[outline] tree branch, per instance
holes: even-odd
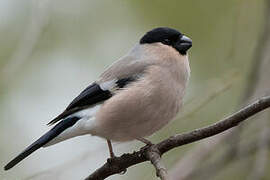
[[[162,164],[161,159],[161,155],[158,149],[154,148],[155,147],[150,147],[147,152],[147,157],[151,162],[155,168],[156,170],[156,175],[162,180],[169,180],[168,174],[166,169],[164,165]]]
[[[95,180],[104,179],[112,175],[123,172],[129,167],[150,160],[147,154],[151,148],[158,150],[160,156],[170,150],[177,147],[197,141],[218,134],[238,125],[238,124],[257,113],[265,109],[270,107],[270,96],[266,96],[268,97],[263,97],[228,117],[218,122],[206,127],[194,130],[190,132],[177,135],[171,137],[157,144],[153,145],[149,148],[143,148],[139,151],[136,151],[132,153],[124,154],[122,156],[112,159],[108,159],[106,163],[85,179],[88,180]]]

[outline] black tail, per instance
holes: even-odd
[[[21,161],[27,157],[32,153],[38,149],[43,146],[51,140],[57,136],[65,130],[75,124],[80,118],[76,117],[71,117],[60,122],[56,125],[49,131],[29,146],[21,153],[11,161],[4,167],[4,170],[9,170]]]

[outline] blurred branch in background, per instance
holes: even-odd
[[[270,64],[270,37],[269,33],[270,29],[270,0],[266,0],[266,5],[265,26],[263,34],[258,44],[256,51],[254,62],[254,66],[257,67],[255,72],[253,74],[253,81],[255,85],[252,93],[249,99],[252,100],[262,95],[270,95],[270,68],[269,70]],[[270,113],[265,113],[258,117],[262,120],[257,125],[261,132],[257,134],[257,142],[255,145],[258,149],[255,153],[255,158],[251,172],[247,177],[248,180],[259,180],[263,179],[266,171],[266,166],[269,161],[268,152],[269,154],[269,148],[265,148],[265,139],[267,139],[270,131],[269,122]]]
[[[255,153],[258,149],[256,145],[257,144],[257,140],[255,139],[250,140],[246,140],[249,142],[244,142],[239,148],[236,155],[232,155],[231,147],[228,147],[226,151],[221,154],[214,162],[209,163],[206,165],[198,167],[189,177],[191,179],[211,179],[227,167],[233,163],[237,161],[239,161],[245,159]],[[262,148],[266,149],[270,148],[270,136],[269,132],[266,139],[264,139],[263,146]]]
[[[150,160],[147,155],[148,151],[155,148],[157,153],[158,151],[160,157],[165,153],[177,147],[191,143],[205,138],[210,137],[225,131],[236,126],[243,121],[261,111],[266,109],[270,107],[270,96],[260,98],[260,99],[255,102],[249,105],[237,112],[218,122],[206,127],[194,130],[190,132],[176,135],[164,140],[158,144],[152,145],[148,148],[143,148],[139,151],[135,152],[131,154],[124,154],[120,157],[116,157],[113,159],[108,159],[106,163],[85,179],[87,180],[91,180],[104,179],[114,174],[120,173],[126,170],[127,168],[140,163]]]
[[[196,172],[197,169],[199,165],[203,162],[215,151],[216,151],[216,147],[225,139],[231,135],[232,131],[234,131],[233,129],[226,132],[224,133],[216,136],[216,137],[211,138],[202,142],[197,145],[180,159],[169,172],[171,179],[175,179],[180,180],[188,179],[192,178],[189,176],[193,175],[194,171]]]
[[[242,151],[243,148],[239,146],[240,136],[241,131],[251,124],[247,122],[247,124],[239,126],[238,129],[216,137],[208,141],[203,142],[199,144],[179,161],[170,172],[171,179],[183,180],[185,179],[196,178],[201,179],[202,172],[209,175],[205,179],[215,176],[220,170],[225,168],[228,164],[238,158],[237,156],[243,154],[237,151]],[[243,97],[243,105],[261,96],[270,94],[270,81],[269,83],[270,71],[269,69],[270,65],[270,38],[269,34],[270,26],[270,4],[268,0],[266,4],[264,29],[260,39],[257,44],[252,69],[246,90]],[[269,113],[265,113],[257,118],[261,120],[257,124],[262,133],[258,133],[258,141],[253,142],[253,146],[257,146],[256,156],[251,174],[246,177],[250,180],[259,180],[263,178],[268,158],[268,148],[265,147],[266,139],[269,134]],[[233,140],[233,142],[223,155],[214,162],[209,165],[205,165],[205,161],[210,155],[214,157],[215,147],[220,146],[225,147],[228,140]],[[207,167],[198,167],[202,163]]]
[[[209,82],[211,85],[211,83],[215,84],[215,88],[213,89],[207,89],[206,94],[202,95],[201,94],[201,99],[195,97],[186,103],[185,104],[182,111],[177,118],[182,120],[190,117],[196,113],[197,112],[198,112],[213,100],[224,93],[232,87],[234,83],[236,83],[239,79],[239,73],[237,72],[230,72],[226,74],[224,74],[226,75],[219,80],[223,82],[222,85],[217,85],[217,83],[215,82]]]
[[[13,78],[12,76],[17,72],[24,63],[28,60],[31,55],[33,50],[34,50],[35,46],[39,39],[42,33],[44,28],[47,24],[49,20],[50,10],[49,5],[50,7],[50,0],[32,0],[32,6],[31,19],[21,38],[20,42],[19,42],[15,51],[7,62],[2,68],[0,73],[1,75],[1,81],[5,84]]]
[[[265,148],[266,144],[267,144],[267,140],[269,136],[269,126],[268,122],[269,118],[269,113],[265,113],[260,116],[261,121],[258,124],[258,125],[260,129],[262,129],[260,134],[259,132],[258,142],[256,139],[256,143],[253,146],[257,147],[257,150],[254,162],[253,169],[250,174],[247,177],[248,180],[259,180],[263,178],[265,173],[267,163],[269,159],[268,156],[268,148]]]

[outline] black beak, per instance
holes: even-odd
[[[192,40],[186,36],[184,35],[180,37],[178,42],[175,48],[181,53],[179,54],[185,55],[187,53],[188,49],[190,49],[192,46]]]

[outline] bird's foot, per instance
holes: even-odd
[[[116,161],[117,157],[115,156],[111,157],[110,156],[107,160],[108,165],[109,164],[112,164]]]
[[[117,162],[117,158],[119,157],[114,156],[112,157],[111,157],[107,159],[107,163],[113,166],[115,162],[116,164]],[[118,174],[122,175],[126,173],[127,171],[126,167],[125,169],[121,170]]]
[[[152,142],[144,138],[140,138],[142,137],[138,138],[135,138],[138,140],[149,146],[152,146],[154,144]]]

